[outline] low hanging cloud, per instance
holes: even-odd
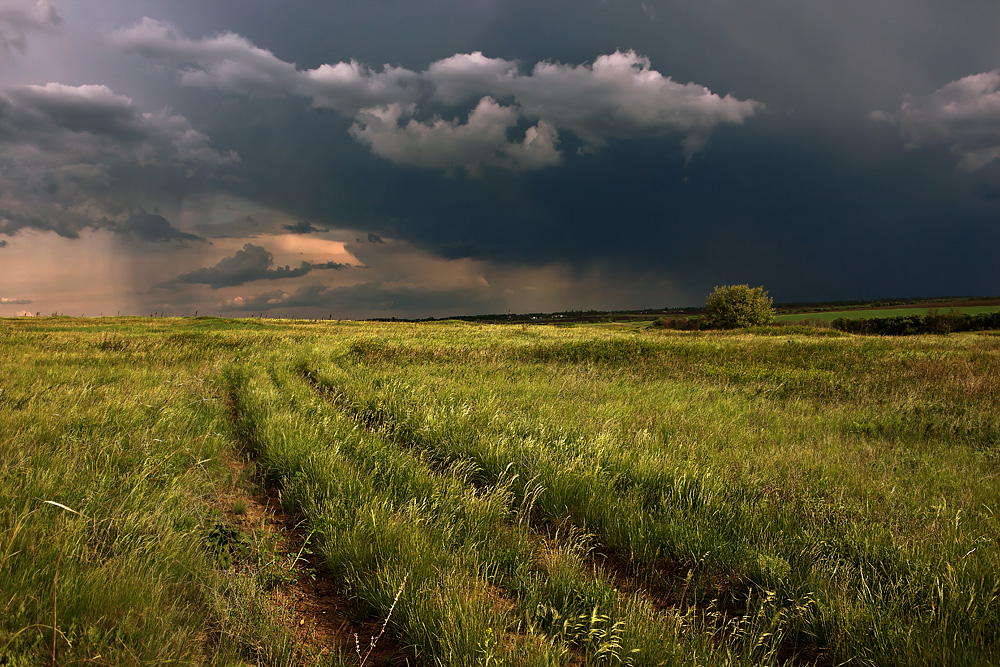
[[[305,220],[302,220],[295,224],[287,224],[282,226],[284,229],[296,234],[307,234],[331,231],[327,228],[318,228],[310,222]]]
[[[33,303],[32,299],[22,298],[4,297],[0,297],[0,305],[20,305]]]
[[[161,286],[172,286],[182,284],[204,284],[214,289],[236,286],[259,280],[273,280],[303,276],[314,270],[330,269],[339,270],[350,268],[350,265],[333,262],[318,263],[302,262],[298,268],[292,268],[288,265],[272,269],[274,258],[271,252],[262,247],[247,243],[231,257],[225,257],[214,266],[202,268],[177,277]]]
[[[156,243],[169,242],[206,241],[202,237],[181,231],[175,227],[165,218],[161,215],[140,210],[130,216],[123,222],[115,226],[114,233],[122,238]]]
[[[958,168],[964,171],[975,171],[1000,158],[1000,69],[973,75],[950,82],[923,100],[910,100],[903,103],[896,115],[875,111],[869,116],[874,120],[898,123],[903,137],[908,145],[915,147],[938,143],[948,144],[951,152],[959,157]]]
[[[57,83],[15,86],[0,89],[0,233],[12,234],[24,228],[47,230],[74,239],[83,228],[115,227],[113,221],[128,213],[127,193],[118,186],[123,182],[135,182],[136,176],[146,170],[160,174],[159,182],[191,180],[240,162],[235,152],[220,152],[213,147],[207,135],[193,128],[186,118],[168,111],[142,112],[129,97],[118,95],[104,85],[69,86]],[[123,229],[131,229],[127,219]]]
[[[653,69],[649,59],[630,50],[600,56],[591,64],[540,62],[524,73],[519,62],[484,56],[481,52],[458,54],[433,63],[422,73],[385,64],[380,71],[354,61],[323,65],[304,71],[232,32],[191,40],[167,23],[145,17],[138,25],[116,32],[113,39],[120,48],[157,60],[177,63],[181,84],[254,95],[307,97],[315,107],[330,109],[355,118],[350,134],[379,156],[396,163],[453,171],[460,167],[475,175],[492,166],[515,171],[539,169],[559,164],[563,158],[558,148],[559,131],[571,132],[592,149],[599,149],[614,139],[629,141],[677,134],[688,158],[704,150],[712,130],[720,124],[740,124],[764,107],[760,102],[718,95],[698,83],[681,84]],[[421,107],[443,104],[453,108],[475,102],[464,123],[459,120],[464,113],[456,109],[452,118],[421,117]],[[513,127],[528,125],[522,139],[509,139]]]
[[[62,21],[53,4],[47,0],[6,0],[0,7],[0,54],[9,55],[14,50],[23,53],[27,50],[29,33],[55,33]]]

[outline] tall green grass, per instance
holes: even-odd
[[[269,578],[237,551],[221,561],[210,536],[227,535],[215,497],[235,484],[224,457],[247,455],[289,511],[302,514],[325,572],[352,601],[351,621],[389,619],[386,632],[409,664],[501,665],[629,664],[641,665],[750,664],[986,665],[998,662],[1000,563],[996,498],[1000,496],[1000,338],[985,333],[888,339],[801,332],[685,333],[596,326],[548,327],[129,319],[59,320],[0,321],[0,609],[0,661],[19,664],[75,663],[296,664],[308,661],[359,664],[350,646],[320,659],[296,642],[268,597]]]
[[[442,463],[471,462],[484,485],[511,470],[545,489],[533,505],[544,523],[567,521],[595,534],[600,546],[628,561],[639,574],[676,598],[682,572],[691,572],[699,601],[748,618],[763,614],[779,624],[767,630],[804,651],[875,664],[990,663],[996,655],[997,589],[996,499],[998,354],[993,338],[922,339],[911,344],[848,338],[801,340],[723,336],[566,340],[555,335],[548,341],[475,350],[467,343],[454,351],[461,364],[449,363],[446,352],[412,340],[386,343],[373,355],[370,341],[361,340],[308,374],[362,424]]]
[[[360,428],[351,415],[335,407],[303,381],[300,364],[234,367],[227,375],[240,412],[240,431],[282,492],[282,499],[306,515],[330,573],[342,581],[346,591],[373,615],[386,614],[404,577],[408,581],[390,622],[391,631],[409,646],[418,661],[451,664],[562,664],[583,658],[605,665],[621,662],[640,664],[693,664],[701,654],[725,663],[729,659],[700,630],[681,633],[677,626],[708,627],[696,614],[673,616],[656,612],[643,598],[616,590],[609,574],[595,569],[587,535],[572,528],[541,530],[532,522],[533,494],[513,493],[520,480],[503,473],[485,485],[477,468],[468,461],[442,462],[400,444],[391,434]]]
[[[216,366],[222,356],[237,348],[238,340],[217,332],[196,333],[178,324],[124,320],[100,321],[3,321],[0,332],[0,664],[231,664],[234,659],[260,659],[271,664],[299,664],[292,634],[277,629],[278,614],[264,598],[254,576],[220,568],[205,547],[206,530],[219,519],[214,497],[232,486],[231,474],[219,461],[234,450]]]

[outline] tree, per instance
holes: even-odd
[[[774,317],[773,301],[762,287],[751,288],[747,285],[734,285],[716,286],[706,300],[705,311],[711,327],[729,329],[735,328],[768,325]]]

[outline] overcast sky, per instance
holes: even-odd
[[[400,0],[336,1],[0,0],[0,314],[204,314],[366,318],[699,305],[716,284],[764,285],[777,302],[1000,293],[1000,3],[990,0],[944,3],[928,0],[669,0]]]

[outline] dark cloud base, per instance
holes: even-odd
[[[303,220],[295,224],[282,225],[282,228],[296,234],[308,234],[325,232],[329,232],[330,230],[326,228],[319,228],[309,222],[309,221]]]
[[[259,280],[276,280],[303,276],[315,270],[331,269],[340,271],[351,266],[335,262],[316,263],[303,262],[296,269],[289,266],[270,268],[274,263],[273,253],[262,247],[248,243],[232,257],[223,258],[215,266],[203,268],[178,276],[160,287],[174,287],[185,284],[204,284],[214,289],[236,286]]]
[[[114,233],[124,238],[152,242],[165,242],[206,241],[202,237],[181,231],[175,227],[165,218],[157,213],[147,213],[144,209],[130,216],[123,222],[114,227]]]
[[[387,237],[406,239],[435,254],[514,265],[566,264],[582,275],[597,264],[615,266],[622,282],[660,276],[678,285],[695,303],[716,284],[748,282],[765,285],[781,300],[876,298],[895,295],[990,293],[1000,288],[1000,272],[990,250],[1000,242],[1000,229],[994,223],[1000,204],[991,194],[1000,168],[993,166],[971,175],[955,172],[955,157],[945,150],[914,153],[903,148],[894,129],[862,123],[834,136],[808,123],[771,116],[754,121],[750,128],[723,128],[717,132],[706,155],[687,162],[674,141],[613,144],[600,155],[573,157],[562,168],[523,175],[497,171],[486,178],[446,178],[413,168],[388,168],[360,152],[341,162],[324,156],[300,157],[267,180],[269,188],[257,194],[274,206],[287,205],[286,187],[296,190],[294,214],[334,226],[329,211]],[[323,186],[306,178],[307,173],[324,173]],[[238,149],[256,164],[251,147]]]

